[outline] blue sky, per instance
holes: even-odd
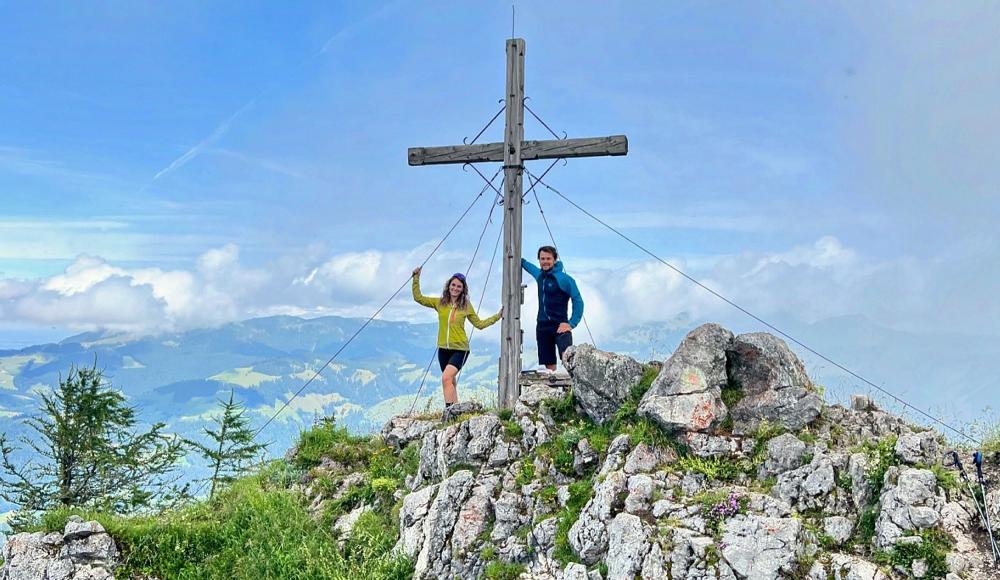
[[[274,313],[367,315],[396,288],[481,188],[480,178],[457,167],[408,167],[405,150],[410,146],[454,144],[474,135],[498,108],[503,95],[504,42],[511,29],[510,2],[432,2],[263,4],[176,2],[158,6],[130,3],[38,3],[5,7],[0,36],[0,331],[14,343],[91,327],[156,332]],[[1000,8],[986,1],[945,7],[917,2],[866,10],[856,4],[519,2],[515,34],[526,39],[526,90],[530,105],[551,127],[575,137],[627,133],[631,152],[624,158],[574,160],[553,170],[547,182],[756,313],[811,321],[858,313],[893,328],[995,334],[1000,312],[993,295],[1000,278],[994,223],[1000,215],[1000,56],[994,47]],[[682,315],[721,318],[733,313],[543,191],[540,196],[570,270],[581,280],[599,334]],[[466,267],[488,210],[484,200],[426,270],[430,281]],[[525,248],[548,242],[534,204],[525,208]],[[405,296],[386,312],[388,318],[421,319]],[[547,138],[545,129],[528,118],[526,137]],[[485,263],[480,263],[471,282],[485,281]],[[494,290],[483,308],[496,309],[499,291]],[[501,139],[499,124],[482,139]]]

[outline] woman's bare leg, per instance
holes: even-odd
[[[457,403],[457,396],[456,377],[459,371],[458,367],[448,364],[442,374],[442,383],[444,399],[445,403]]]

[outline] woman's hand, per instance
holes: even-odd
[[[422,267],[419,266],[415,268],[412,273],[413,276],[419,276],[421,272],[422,268]]]

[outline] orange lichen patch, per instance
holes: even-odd
[[[694,367],[689,367],[682,372],[680,379],[685,388],[682,390],[685,392],[695,392],[703,390],[707,387],[707,381],[702,371]]]
[[[700,401],[695,405],[692,412],[691,421],[692,426],[699,430],[709,428],[716,418],[715,405],[710,397],[702,397]]]

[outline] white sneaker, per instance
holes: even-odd
[[[549,374],[553,374],[555,371],[549,369],[543,365],[539,365],[534,371],[538,374],[543,374],[547,375]]]

